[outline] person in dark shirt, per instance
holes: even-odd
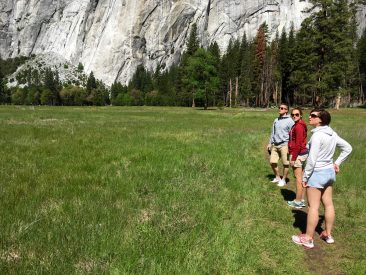
[[[291,112],[291,116],[295,124],[293,125],[289,134],[289,141],[288,145],[289,147],[290,161],[290,165],[293,169],[296,180],[296,198],[292,201],[288,201],[288,205],[295,208],[300,209],[306,206],[304,199],[304,195],[305,193],[302,184],[302,179],[305,161],[306,161],[308,153],[307,144],[307,128],[306,124],[302,118],[303,113],[301,108],[294,108]]]

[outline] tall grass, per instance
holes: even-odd
[[[186,108],[112,107],[27,107],[1,106],[0,111],[0,172],[0,273],[20,274],[25,273],[109,273],[208,274],[301,273],[364,273],[366,264],[364,253],[366,246],[365,160],[366,112],[360,109],[334,112],[332,125],[338,133],[353,145],[354,150],[350,159],[343,165],[335,187],[335,200],[337,219],[334,234],[336,245],[328,246],[316,239],[317,248],[311,252],[305,251],[290,242],[291,235],[299,232],[305,214],[287,207],[285,201],[288,195],[292,195],[294,180],[283,191],[269,182],[270,170],[264,148],[269,136],[271,124],[276,115],[276,111],[248,110],[195,110]]]

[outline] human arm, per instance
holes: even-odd
[[[299,124],[297,124],[294,128],[293,130],[294,140],[292,144],[291,155],[291,161],[296,161],[297,158],[301,151],[301,149],[305,136],[305,131],[303,126]]]
[[[315,167],[316,162],[318,158],[320,146],[321,144],[321,138],[315,133],[314,133],[311,139],[310,143],[310,147],[309,154],[307,160],[306,166],[304,170],[303,181],[307,183]]]
[[[277,120],[275,120],[272,125],[271,130],[271,134],[269,139],[268,146],[272,146],[271,145],[274,141],[274,129],[276,121]]]
[[[270,150],[274,141],[274,129],[276,121],[277,120],[275,120],[272,125],[271,132],[271,133],[267,147],[267,150]]]
[[[342,162],[345,161],[352,151],[352,147],[348,142],[341,138],[342,137],[337,136],[336,145],[336,146],[340,148],[341,152],[337,159],[334,163],[337,166],[339,171],[339,167]]]
[[[347,159],[347,158],[352,151],[352,146],[346,141],[338,136],[337,135],[336,145],[341,149],[341,153],[338,157],[336,161],[334,163],[334,169],[337,175],[340,171],[340,167],[339,167],[342,162]]]
[[[338,174],[340,170],[339,165],[338,165],[334,163],[334,169],[336,174]]]

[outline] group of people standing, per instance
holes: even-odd
[[[305,198],[306,192],[308,208],[306,233],[298,235],[292,236],[292,241],[307,248],[314,248],[314,243],[313,239],[319,217],[318,212],[321,202],[325,210],[325,230],[320,234],[320,238],[329,244],[334,243],[334,239],[331,234],[335,217],[335,212],[332,199],[333,185],[336,179],[336,175],[339,171],[339,166],[348,156],[351,152],[352,148],[350,144],[339,136],[329,125],[331,121],[331,116],[328,111],[320,108],[316,108],[311,111],[309,117],[309,124],[314,127],[311,139],[307,143],[307,126],[303,118],[303,112],[301,108],[293,108],[289,117],[289,107],[286,103],[279,106],[279,117],[274,120],[267,150],[270,154],[270,164],[275,176],[272,182],[281,187],[286,185],[290,166],[292,167],[296,181],[296,196],[294,200],[286,202],[289,206],[299,209],[306,207]],[[337,159],[333,162],[333,157],[336,147],[340,148],[341,152]],[[280,176],[278,165],[280,158],[283,166],[283,177]]]

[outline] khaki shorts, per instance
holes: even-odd
[[[299,168],[304,168],[306,159],[307,159],[308,155],[309,154],[304,154],[306,155],[298,155],[298,156],[295,161],[294,166],[294,167]],[[290,161],[292,157],[292,156],[290,154],[289,159]]]
[[[275,163],[277,164],[280,158],[281,158],[283,165],[289,165],[288,152],[288,146],[286,145],[281,145],[277,146],[273,145],[272,146],[271,150],[270,163]]]

